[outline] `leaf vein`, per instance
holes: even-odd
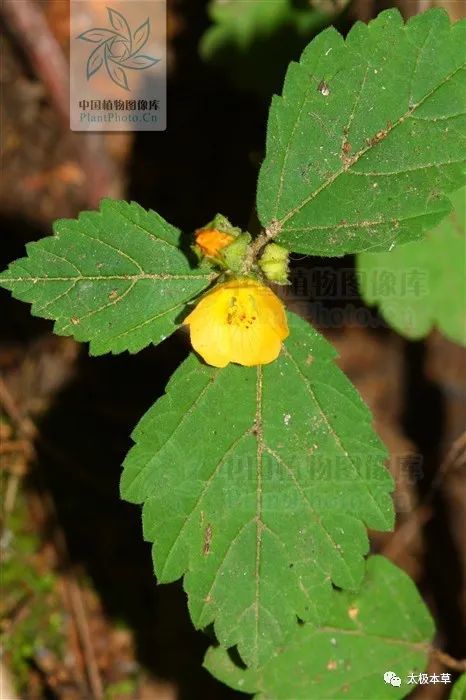
[[[305,384],[308,388],[308,390],[318,408],[320,413],[328,427],[334,438],[336,443],[352,467],[356,475],[358,475],[358,469],[356,465],[353,461],[349,453],[343,445],[340,438],[330,422],[325,412],[319,402],[309,380],[304,374],[292,355],[289,352],[285,346],[282,347],[287,357],[289,358],[296,368],[297,372],[301,375]],[[362,482],[368,495],[379,512],[383,519],[385,519],[383,511],[365,482]]]
[[[346,165],[341,168],[325,181],[312,193],[305,198],[274,225],[273,230],[267,229],[268,237],[273,238],[280,234],[281,230],[286,222],[295,215],[305,206],[335,181],[339,177],[343,174],[351,170],[351,167],[355,164],[369,151],[373,148],[375,144],[371,143],[363,147],[359,152],[355,154],[351,160],[351,165]],[[458,71],[463,69],[466,63],[458,67],[433,88],[416,104],[396,120],[387,130],[386,137],[390,134],[402,123],[417,109],[423,104],[439,89],[455,75]]]

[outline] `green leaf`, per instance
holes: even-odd
[[[453,686],[451,694],[449,700],[466,700],[466,673],[463,673]]]
[[[425,230],[434,226],[450,211],[451,205],[445,195],[465,183],[464,167],[466,160],[466,111],[465,70],[466,20],[451,25],[445,11],[435,9],[412,18],[405,26],[397,9],[384,12],[368,25],[356,22],[345,41],[333,28],[323,31],[305,50],[299,64],[290,64],[281,98],[274,96],[269,117],[266,158],[260,172],[257,205],[260,220],[270,235],[294,251],[310,254],[334,256],[365,250],[387,250],[395,244],[418,239]]]
[[[422,240],[410,243],[386,253],[363,253],[358,256],[358,277],[362,294],[368,304],[378,304],[382,314],[389,324],[401,334],[411,339],[424,338],[435,325],[445,336],[456,342],[466,344],[466,278],[465,274],[466,260],[466,189],[462,188],[452,196],[454,207],[453,212]]]
[[[344,374],[334,365],[335,350],[301,318],[289,314],[290,335],[279,358],[269,365],[250,368],[233,365],[221,370],[205,365],[192,354],[170,379],[165,396],[146,413],[133,434],[135,444],[125,462],[121,486],[123,499],[143,505],[144,538],[152,542],[155,572],[160,582],[171,582],[186,574],[184,583],[194,624],[201,629],[214,622],[218,640],[226,647],[237,645],[244,660],[251,665],[263,664],[294,629],[297,619],[320,621],[332,599],[332,585],[356,590],[362,578],[368,542],[364,526],[387,531],[393,524],[391,475],[381,466],[386,452],[372,429],[370,412]]]
[[[31,303],[33,315],[56,320],[54,332],[59,335],[72,335],[77,341],[90,341],[90,353],[96,355],[108,352],[137,351],[151,343],[159,343],[177,328],[180,316],[187,302],[209,285],[213,275],[207,271],[191,269],[188,260],[179,247],[180,232],[153,211],[146,211],[137,204],[103,199],[99,212],[84,212],[75,220],[58,220],[54,226],[55,235],[27,245],[28,257],[13,262],[7,270],[0,274],[0,285],[11,290],[15,298]]]
[[[289,18],[291,11],[290,0],[273,0],[265,3],[261,0],[248,0],[244,2],[235,2],[235,0],[214,0],[209,3],[209,14],[214,26],[209,29],[203,39],[203,50],[206,55],[210,54],[218,44],[227,44],[231,41],[246,50],[252,45],[257,34],[267,34],[273,31]]]
[[[202,38],[200,46],[201,55],[206,60],[224,68],[241,89],[250,89],[268,96],[279,87],[289,61],[299,53],[313,34],[328,24],[333,14],[308,6],[303,8],[296,7],[295,0],[212,0],[209,5],[209,14],[213,23]]]
[[[257,694],[257,700],[292,700],[315,698],[337,700],[359,700],[363,698],[391,699],[404,698],[416,686],[407,683],[410,673],[417,674],[424,669],[434,628],[432,619],[413,583],[407,575],[382,556],[374,556],[368,559],[366,575],[358,594],[336,591],[332,594],[336,601],[321,626],[316,627],[309,623],[297,627],[293,636],[284,648],[277,648],[275,656],[259,669],[242,669],[234,663],[226,650],[219,647],[209,649],[204,665],[216,678],[238,690]],[[402,680],[399,687],[384,682],[384,673],[391,671]]]

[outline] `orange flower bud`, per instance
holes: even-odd
[[[234,241],[235,237],[227,233],[214,229],[200,229],[196,232],[195,237],[196,243],[204,256],[211,257],[217,257],[220,251]]]

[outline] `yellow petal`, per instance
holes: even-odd
[[[201,320],[197,319],[190,324],[190,335],[191,343],[195,351],[199,353],[204,360],[209,364],[218,367],[225,367],[230,361],[231,357],[229,329],[220,324],[203,323]]]
[[[282,342],[289,334],[284,306],[275,294],[267,287],[254,280],[245,278],[233,280],[217,286],[203,298],[183,322],[189,326],[192,346],[208,364],[219,367],[224,367],[230,362],[250,366],[272,362],[279,355]]]
[[[231,343],[231,361],[246,366],[252,366],[262,364],[268,364],[277,358],[280,352],[282,343],[281,339],[271,327],[263,324],[252,332],[246,332],[236,328],[233,332],[234,337]]]

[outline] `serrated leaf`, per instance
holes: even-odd
[[[465,70],[466,20],[451,25],[445,11],[434,9],[413,18],[405,25],[397,10],[387,10],[367,25],[357,22],[345,40],[333,29],[324,30],[305,50],[299,64],[290,64],[281,97],[275,97],[270,110],[267,140],[267,155],[260,172],[257,204],[260,221],[277,240],[296,252],[335,256],[366,250],[388,250],[393,243],[403,243],[419,238],[425,230],[434,226],[449,212],[451,206],[444,194],[459,188],[465,181],[466,111]]]
[[[144,537],[153,543],[155,572],[160,582],[170,582],[186,574],[184,583],[194,624],[200,629],[214,622],[218,639],[225,646],[237,645],[244,660],[251,665],[263,664],[295,628],[296,618],[322,620],[331,599],[332,583],[343,588],[357,589],[363,575],[363,558],[369,547],[364,525],[381,530],[392,528],[391,475],[381,466],[386,452],[370,426],[370,413],[345,375],[334,365],[334,349],[302,319],[289,314],[290,335],[278,360],[268,365],[250,368],[231,365],[221,370],[205,365],[192,354],[171,378],[164,397],[147,412],[132,435],[136,444],[126,458],[121,485],[122,498],[143,505]]]
[[[337,700],[360,700],[364,698],[391,699],[403,698],[415,687],[407,683],[410,673],[417,674],[425,668],[430,641],[434,633],[433,621],[413,583],[407,575],[382,556],[372,556],[367,563],[367,572],[359,592],[355,594],[338,591],[333,592],[334,603],[322,626],[316,627],[309,623],[297,627],[293,636],[284,648],[279,649],[272,659],[259,669],[242,669],[234,663],[224,648],[211,648],[207,654],[204,665],[216,678],[238,690],[256,694],[256,700],[292,700],[315,698]],[[401,680],[400,686],[384,683],[384,674],[391,671]]]
[[[410,243],[385,253],[363,253],[358,256],[358,277],[363,296],[368,304],[378,304],[382,314],[389,324],[402,335],[415,340],[425,337],[435,325],[445,336],[458,343],[466,344],[466,189],[462,188],[452,196],[454,208],[450,215],[422,240]]]
[[[179,247],[180,232],[153,211],[146,211],[136,204],[103,199],[99,212],[84,212],[75,220],[58,220],[54,227],[55,235],[27,245],[28,257],[13,262],[7,270],[0,274],[0,285],[11,290],[16,298],[31,303],[33,315],[56,320],[54,331],[59,335],[71,335],[78,341],[90,341],[90,352],[96,355],[108,352],[137,351],[149,344],[160,342],[177,328],[180,315],[189,300],[207,287],[212,277],[209,272],[192,269]]]

